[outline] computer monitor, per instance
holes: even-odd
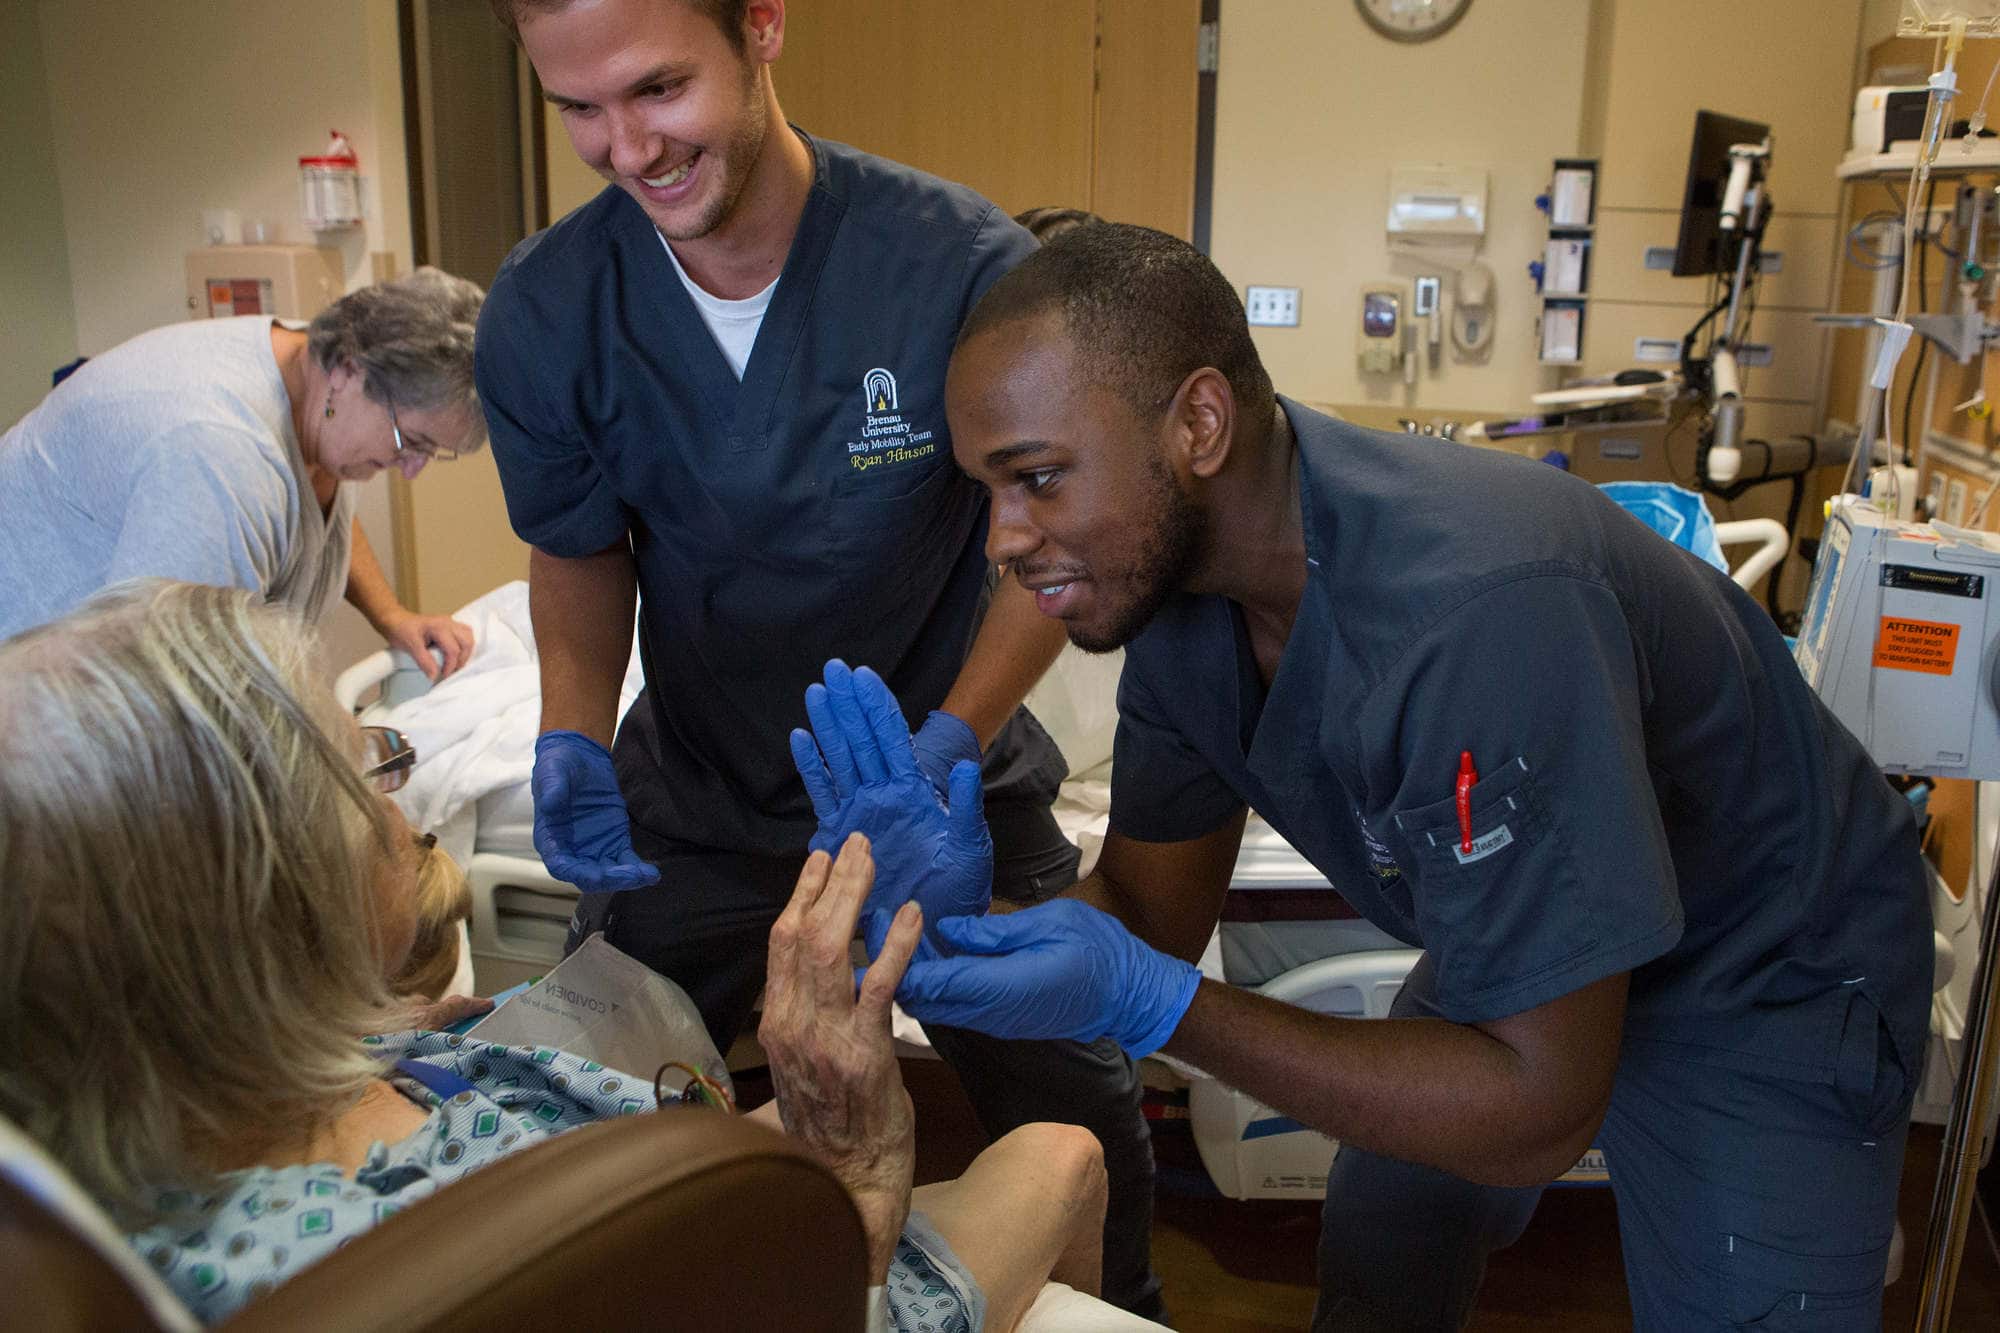
[[[1684,191],[1678,240],[1671,271],[1674,276],[1695,276],[1716,273],[1723,263],[1718,244],[1721,203],[1730,172],[1729,148],[1740,143],[1762,143],[1769,135],[1769,126],[1703,110],[1697,114]]]

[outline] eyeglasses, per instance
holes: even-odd
[[[384,404],[391,422],[396,454],[400,455],[406,452],[434,461],[444,462],[453,461],[460,457],[459,451],[440,447],[422,441],[406,440],[401,430],[393,401],[385,398]]]
[[[418,757],[414,747],[401,732],[393,728],[378,726],[363,727],[364,753],[361,777],[372,782],[379,791],[386,793],[396,791],[405,785]]]

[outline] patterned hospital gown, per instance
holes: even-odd
[[[443,1033],[406,1033],[367,1039],[386,1059],[400,1056],[438,1066],[475,1086],[445,1101],[412,1079],[391,1071],[388,1079],[400,1092],[432,1110],[425,1124],[399,1144],[376,1143],[352,1179],[332,1164],[247,1169],[221,1175],[213,1192],[166,1191],[156,1199],[157,1219],[129,1239],[204,1323],[217,1323],[257,1296],[328,1255],[348,1240],[453,1181],[546,1135],[608,1117],[647,1111],[653,1107],[652,1084],[565,1052],[536,1047],[508,1047]],[[887,1279],[891,1325],[908,1333],[976,1333],[983,1323],[984,1295],[922,1214],[912,1213]]]

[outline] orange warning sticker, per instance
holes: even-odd
[[[1961,626],[1954,623],[1934,622],[1896,617],[1882,617],[1873,663],[1875,667],[1948,675],[1952,673]]]

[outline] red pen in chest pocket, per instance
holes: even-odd
[[[1472,837],[1471,790],[1480,780],[1471,755],[1468,750],[1461,753],[1455,791],[1456,808],[1461,836],[1461,852],[1468,855],[1473,851]]]

